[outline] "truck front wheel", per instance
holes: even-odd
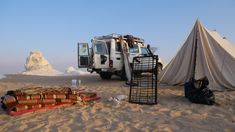
[[[112,75],[112,73],[108,72],[100,72],[100,74],[99,74],[102,79],[110,79]]]

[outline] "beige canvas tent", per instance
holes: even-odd
[[[174,58],[170,62],[163,70],[159,75],[159,79],[160,83],[163,83],[171,85],[178,85],[183,84],[187,81],[194,76],[196,80],[205,76],[209,79],[210,84],[209,87],[214,90],[218,90],[229,89],[235,90],[235,45],[231,44],[227,39],[221,37],[217,32],[208,30],[197,20],[190,34],[185,42]]]

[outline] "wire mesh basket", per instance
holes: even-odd
[[[134,57],[133,59],[132,68],[131,79],[129,97],[129,102],[132,103],[145,104],[154,105],[152,104],[157,104],[157,83],[158,63],[158,56],[154,55],[150,56],[142,56]]]

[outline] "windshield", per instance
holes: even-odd
[[[100,54],[105,55],[103,54],[108,54],[105,42],[97,41],[96,43],[95,41],[94,48],[95,54]]]
[[[146,47],[141,47],[141,54],[143,54],[148,55],[148,51]]]
[[[129,48],[130,53],[139,53],[139,50],[138,45],[133,45],[133,47],[131,48]]]

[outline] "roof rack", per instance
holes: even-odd
[[[123,35],[115,33],[112,33],[112,34],[101,36],[97,36],[93,38],[101,40],[108,39],[119,39],[121,35],[122,36],[124,37],[124,40],[126,40],[128,36],[133,36],[131,35]],[[134,41],[143,43],[144,41],[145,40],[134,36],[133,35]]]

